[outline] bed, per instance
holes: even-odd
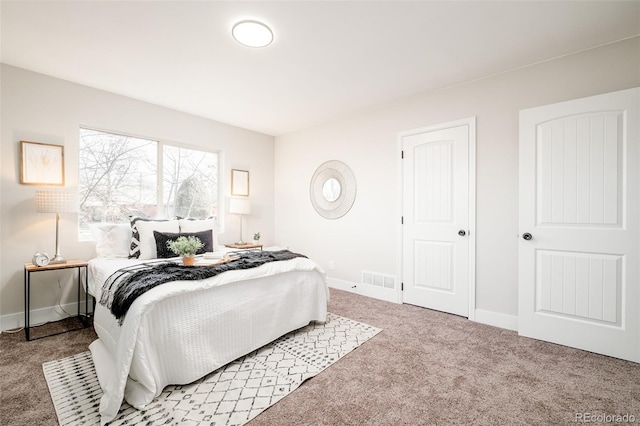
[[[266,263],[256,268],[228,271],[204,280],[173,281],[155,287],[138,297],[131,305],[121,325],[106,305],[96,304],[93,326],[99,338],[89,346],[103,394],[100,404],[102,425],[114,418],[124,400],[139,409],[150,403],[168,384],[188,384],[291,331],[304,326],[313,321],[325,321],[327,304],[329,295],[324,272],[315,262],[303,256],[288,260]],[[150,257],[134,258],[102,255],[89,261],[88,292],[98,300],[102,299],[103,283],[115,272],[124,267],[150,261]]]

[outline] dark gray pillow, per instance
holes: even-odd
[[[213,247],[212,230],[205,230],[205,231],[190,233],[170,233],[155,231],[153,232],[156,244],[157,254],[157,258],[169,258],[178,256],[167,247],[167,241],[175,240],[181,236],[187,237],[192,236],[199,238],[204,245],[201,249],[196,252],[196,254],[201,254],[214,251]]]

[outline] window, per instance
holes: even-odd
[[[217,214],[218,202],[218,153],[175,146],[151,140],[81,128],[79,150],[79,240],[93,240],[91,226],[100,223],[128,222],[128,216],[205,218]]]
[[[205,218],[214,214],[216,209],[218,196],[218,158],[217,154],[172,146],[163,145],[163,189],[164,217],[175,217]]]

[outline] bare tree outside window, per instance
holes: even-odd
[[[179,217],[200,219],[209,217],[217,214],[218,186],[218,155],[213,153],[165,145],[163,149],[163,188],[165,216],[170,217]]]
[[[79,180],[79,235],[81,240],[93,240],[92,226],[101,223],[128,222],[129,216],[155,217],[176,217],[206,218],[217,214],[218,186],[218,154],[162,144],[156,141],[80,128]],[[158,150],[162,150],[162,171],[158,171]]]

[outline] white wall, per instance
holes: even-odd
[[[476,306],[484,315],[517,316],[517,248],[518,110],[640,85],[640,38],[636,38],[432,93],[423,94],[321,126],[274,138],[264,135],[5,65],[0,68],[1,113],[0,130],[0,328],[17,327],[23,311],[23,265],[35,250],[53,252],[55,221],[35,212],[35,187],[19,185],[19,140],[64,144],[67,187],[77,187],[78,126],[82,125],[224,151],[223,191],[228,194],[230,168],[250,170],[253,212],[245,221],[245,238],[261,230],[265,244],[285,245],[318,261],[331,278],[356,284],[363,269],[398,276],[396,257],[398,246],[398,183],[397,134],[401,131],[473,116],[477,116],[477,229]],[[346,162],[355,174],[359,189],[353,209],[344,217],[333,221],[322,219],[312,208],[309,197],[309,182],[318,165],[332,158]],[[74,288],[68,273],[34,275],[33,309],[46,308],[66,303],[75,301]],[[93,244],[77,241],[76,216],[63,214],[62,255],[90,259],[94,254]],[[221,236],[221,243],[235,241],[239,231],[237,217],[227,216],[227,232]],[[329,271],[329,261],[334,261],[335,269]],[[58,278],[63,290],[57,289]]]
[[[227,196],[230,192],[230,169],[235,168],[250,171],[250,198],[253,204],[252,215],[245,217],[244,228],[245,239],[250,239],[254,231],[261,231],[264,244],[273,244],[274,238],[273,186],[274,178],[273,160],[274,152],[274,137],[235,127],[24,70],[2,64],[1,73],[1,126],[0,243],[1,261],[0,276],[0,326],[4,329],[18,326],[24,310],[23,291],[23,264],[30,261],[32,253],[37,251],[54,252],[55,240],[55,217],[35,212],[35,187],[19,184],[19,142],[23,140],[64,145],[66,187],[78,188],[78,130],[81,125],[99,129],[222,151],[224,160],[222,190]],[[55,306],[61,294],[61,303],[75,302],[74,286],[69,273],[46,273],[32,274],[33,287],[31,301],[34,310]],[[93,243],[77,241],[77,214],[63,214],[61,222],[61,251],[64,257],[89,259],[95,255]],[[239,233],[238,216],[226,214],[226,232],[220,236],[220,243],[229,243],[237,240]],[[58,290],[58,278],[61,282],[62,290]]]
[[[476,304],[479,321],[513,325],[517,315],[518,195],[518,114],[521,109],[633,87],[640,86],[640,37],[632,39],[431,93],[423,94],[314,128],[276,137],[275,154],[275,227],[278,245],[287,245],[310,256],[328,270],[329,261],[334,261],[335,269],[326,271],[331,278],[347,282],[358,283],[363,269],[399,277],[396,258],[399,247],[399,216],[397,136],[401,131],[477,116],[477,189]],[[314,211],[309,198],[309,182],[316,168],[326,160],[342,160],[354,171],[358,187],[355,205],[345,217],[332,221],[323,219]]]

